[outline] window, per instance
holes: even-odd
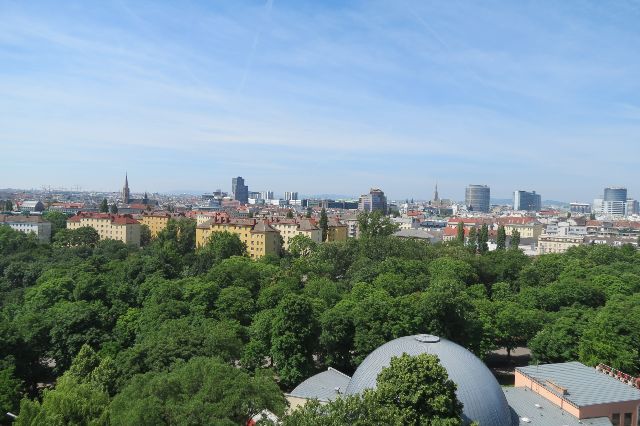
[[[612,424],[614,426],[620,426],[620,413],[613,413],[611,418]]]
[[[624,413],[624,426],[632,426],[632,413]]]

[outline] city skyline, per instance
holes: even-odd
[[[301,193],[361,194],[380,186],[391,199],[430,198],[436,179],[442,198],[463,199],[467,184],[487,184],[496,198],[507,198],[517,189],[535,190],[546,199],[591,202],[607,186],[626,186],[632,198],[639,191],[634,179],[639,153],[640,107],[638,103],[640,60],[634,55],[640,36],[636,23],[640,15],[637,2],[602,4],[598,2],[515,4],[494,1],[487,4],[403,2],[238,2],[210,5],[194,1],[183,7],[154,3],[0,2],[0,145],[6,162],[0,170],[0,187],[81,186],[86,189],[118,190],[125,170],[136,179],[135,187],[150,192],[196,191],[227,187],[231,176],[244,176],[250,188],[284,191],[294,182]]]
[[[123,194],[126,186],[128,192],[128,173],[125,173],[124,187],[117,189],[104,189],[86,188],[78,186],[66,187],[55,187],[48,185],[35,188],[18,187],[14,188],[9,187],[5,188],[0,187],[0,190],[33,191],[40,191],[44,190],[49,192],[64,191],[77,192],[118,193]],[[216,191],[222,191],[232,198],[234,197],[233,184],[234,177],[229,188],[219,184],[215,189],[160,191],[136,190],[130,193],[142,194],[153,193],[169,195],[174,194],[189,194],[194,195],[210,194]],[[588,200],[566,199],[552,199],[548,197],[541,198],[542,202],[559,202],[568,204],[574,202],[591,204],[599,198],[603,198],[609,188],[622,189],[628,192],[628,186],[607,186],[602,188],[602,192],[598,193]],[[361,195],[332,192],[309,193],[303,190],[293,192],[296,196],[307,197],[334,198],[348,198],[356,200],[368,192],[364,191]],[[410,198],[419,201],[438,201],[444,199],[459,203],[465,203],[466,194],[460,198],[452,197],[440,197],[436,200],[431,195],[423,198],[415,196],[397,197],[391,197],[387,196],[390,200],[399,201]],[[288,190],[276,190],[264,188],[252,188],[247,185],[247,181],[243,180],[249,195],[253,193],[271,193],[276,198],[287,198]],[[514,199],[514,192],[527,192],[519,188],[504,196],[493,194],[489,197],[491,201],[503,201],[507,204]],[[437,181],[434,185],[435,193],[439,193]],[[637,199],[629,193],[629,199],[633,200]],[[533,189],[533,194],[542,195]],[[485,185],[469,184],[473,186],[483,186]],[[463,192],[469,189],[465,187]],[[490,189],[492,185],[487,185]],[[371,190],[376,189],[371,186]],[[243,178],[241,175],[236,177]]]

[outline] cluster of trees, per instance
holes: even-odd
[[[603,362],[632,374],[640,373],[640,254],[632,247],[583,246],[560,255],[544,255],[532,260],[516,249],[485,250],[456,242],[435,245],[390,236],[394,229],[387,219],[374,214],[361,217],[361,238],[318,245],[303,237],[294,238],[289,252],[278,258],[248,259],[245,247],[235,235],[217,232],[203,248],[195,249],[195,222],[187,220],[176,221],[140,250],[115,241],[99,241],[88,231],[57,228],[52,245],[38,244],[35,238],[0,226],[0,410],[19,413],[18,424],[165,424],[198,423],[207,418],[218,424],[236,424],[266,408],[281,416],[286,406],[282,394],[316,372],[331,366],[350,374],[373,349],[393,338],[418,333],[431,333],[455,341],[482,357],[495,348],[530,347],[537,362],[579,360],[590,365]],[[333,416],[358,408],[363,414],[387,416],[390,424],[403,424],[424,414],[389,408],[388,395],[366,395],[337,403],[336,407],[309,406],[307,414]],[[438,424],[454,424],[443,415]]]

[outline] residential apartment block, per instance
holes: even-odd
[[[552,235],[542,234],[538,239],[538,254],[561,253],[566,252],[569,248],[582,245],[584,241],[584,236],[568,235]]]
[[[142,224],[147,226],[150,230],[152,238],[154,238],[162,231],[166,228],[168,224],[170,219],[179,220],[185,219],[187,217],[183,214],[174,214],[167,212],[155,212],[151,213],[143,213],[135,218]]]
[[[270,222],[270,225],[279,232],[283,240],[283,246],[285,249],[289,249],[290,240],[297,235],[303,235],[309,238],[316,243],[322,243],[322,230],[309,219],[277,219]]]
[[[248,255],[253,259],[261,258],[266,255],[278,255],[282,249],[279,232],[265,221],[253,219],[239,219],[233,218],[224,215],[220,215],[211,218],[197,225],[196,230],[196,247],[203,247],[214,232],[228,232],[238,235],[241,241],[246,244]]]
[[[51,238],[51,223],[45,220],[40,216],[10,215],[0,215],[0,225],[6,225],[17,231],[29,234],[30,233],[35,234],[39,241],[43,243],[49,243]]]
[[[348,226],[337,219],[330,217],[328,223],[327,242],[342,241],[346,241],[348,237]]]
[[[140,246],[140,223],[129,215],[125,215],[101,213],[80,213],[67,219],[67,228],[72,229],[77,229],[81,227],[91,227],[97,231],[101,240],[110,239],[121,241],[129,245]]]

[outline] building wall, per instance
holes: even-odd
[[[541,235],[538,240],[538,254],[558,253],[562,253],[566,252],[569,248],[580,245],[584,242],[582,237],[565,237]]]
[[[67,221],[67,228],[72,229],[77,229],[86,226],[93,228],[98,232],[101,240],[109,239],[118,240],[130,245],[140,246],[140,224],[113,224],[110,219],[104,218],[82,218],[78,221]]]
[[[543,224],[529,224],[525,225],[515,224],[506,224],[504,226],[506,235],[510,236],[514,229],[520,233],[521,238],[533,238],[537,239],[541,235],[543,231]]]
[[[524,375],[516,369],[515,374],[515,387],[525,387],[538,394],[557,406],[566,411],[575,417],[580,419],[580,412],[579,408],[569,403],[563,399]]]
[[[164,216],[144,215],[138,219],[140,223],[145,225],[149,228],[151,232],[151,236],[154,238],[162,231],[167,227],[169,220],[169,216]]]
[[[0,222],[0,225],[4,224],[19,232],[26,233],[24,234],[34,233],[38,239],[42,243],[49,243],[51,239],[51,223],[47,222],[15,222],[7,221],[5,222]]]
[[[348,237],[348,227],[345,225],[341,225],[337,226],[329,226],[328,230],[327,239],[328,242],[339,241],[346,241]]]
[[[228,232],[237,235],[242,242],[246,244],[247,249],[247,253],[253,260],[268,255],[278,255],[281,249],[280,242],[280,234],[277,232],[257,232],[252,230],[253,226],[246,224],[220,223],[212,223],[208,228],[196,227],[196,247],[203,247],[212,234],[216,232]]]

